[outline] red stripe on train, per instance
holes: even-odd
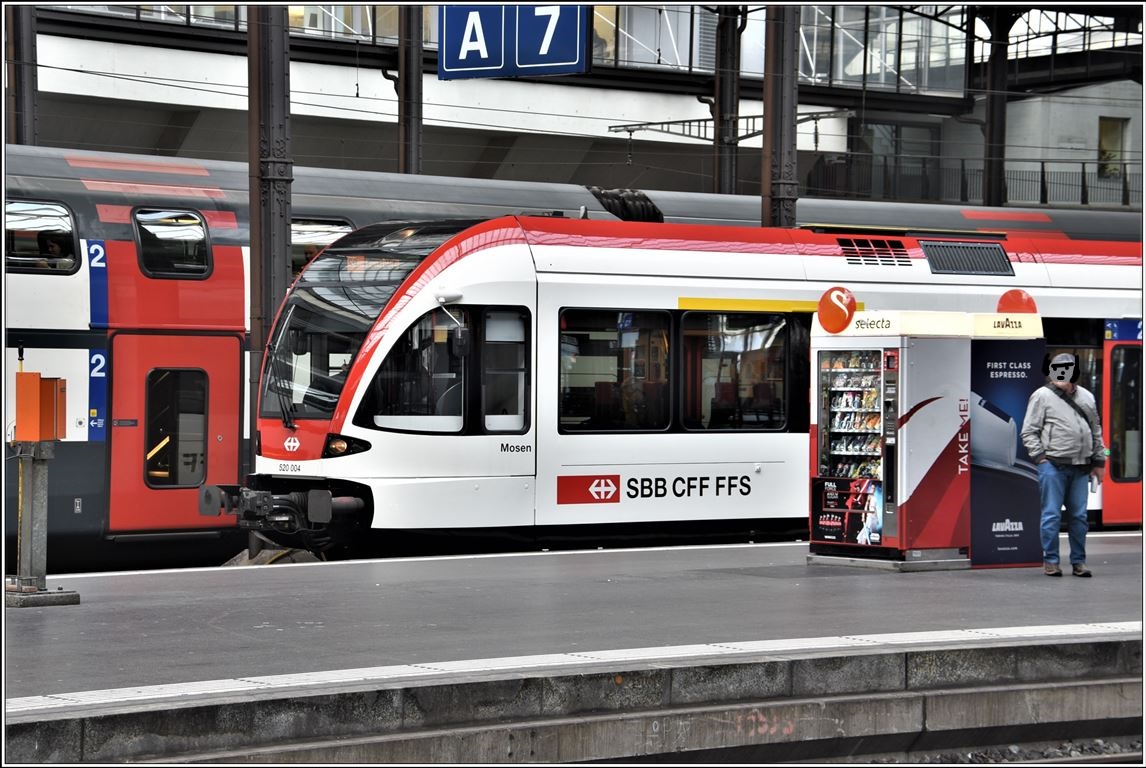
[[[228,211],[205,210],[201,212],[205,219],[210,229],[234,229],[238,228],[237,218],[234,212]]]
[[[104,223],[121,224],[131,224],[131,219],[130,214],[131,210],[130,206],[113,205],[103,204],[97,204],[96,207],[99,220]]]
[[[209,198],[223,198],[225,193],[219,188],[210,188],[126,182],[114,182],[83,179],[82,183],[91,191],[111,192],[118,192],[131,195],[158,195]]]
[[[1026,212],[999,210],[985,211],[964,210],[960,212],[964,218],[975,220],[1006,221],[1051,222],[1052,220],[1049,214],[1038,212]]]
[[[177,164],[158,162],[116,160],[68,156],[64,159],[71,167],[158,173],[203,176],[210,175],[206,168],[196,165]]]

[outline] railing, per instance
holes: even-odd
[[[890,199],[925,202],[960,202],[978,204],[983,202],[983,160],[906,156],[876,156],[869,154],[799,152],[800,195],[868,199]],[[1086,205],[1098,207],[1142,208],[1142,161],[1124,162],[1068,160],[1009,160],[1004,165],[1004,203],[1042,205]]]

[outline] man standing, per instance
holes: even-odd
[[[1085,537],[1088,527],[1087,513],[1088,477],[1100,482],[1106,454],[1102,439],[1100,422],[1093,394],[1076,384],[1080,374],[1078,356],[1061,353],[1043,363],[1049,380],[1046,386],[1038,388],[1029,398],[1021,439],[1027,451],[1038,467],[1041,514],[1040,528],[1045,575],[1059,577],[1063,574],[1059,566],[1059,536],[1062,508],[1066,509],[1071,564],[1073,576],[1090,577],[1092,572],[1086,567]]]

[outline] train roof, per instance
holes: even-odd
[[[480,179],[294,166],[291,191],[295,209],[314,215],[345,216],[359,225],[379,220],[414,219],[492,218],[500,215],[558,213],[571,218],[650,221],[698,224],[760,226],[761,199],[753,196],[655,190],[606,189],[562,183]],[[917,203],[800,197],[795,206],[798,227],[897,229],[918,232],[1019,232],[1079,240],[1142,241],[1142,211],[1077,208],[988,207],[946,203]],[[35,179],[95,179],[117,182],[183,183],[189,186],[212,186],[234,193],[236,206],[245,206],[249,176],[246,162],[140,155],[7,144],[5,148],[8,195],[44,194],[44,185]]]

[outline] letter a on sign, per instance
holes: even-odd
[[[477,52],[480,58],[485,59],[489,58],[480,16],[478,12],[473,11],[468,13],[459,55],[462,60],[466,59],[470,52]]]

